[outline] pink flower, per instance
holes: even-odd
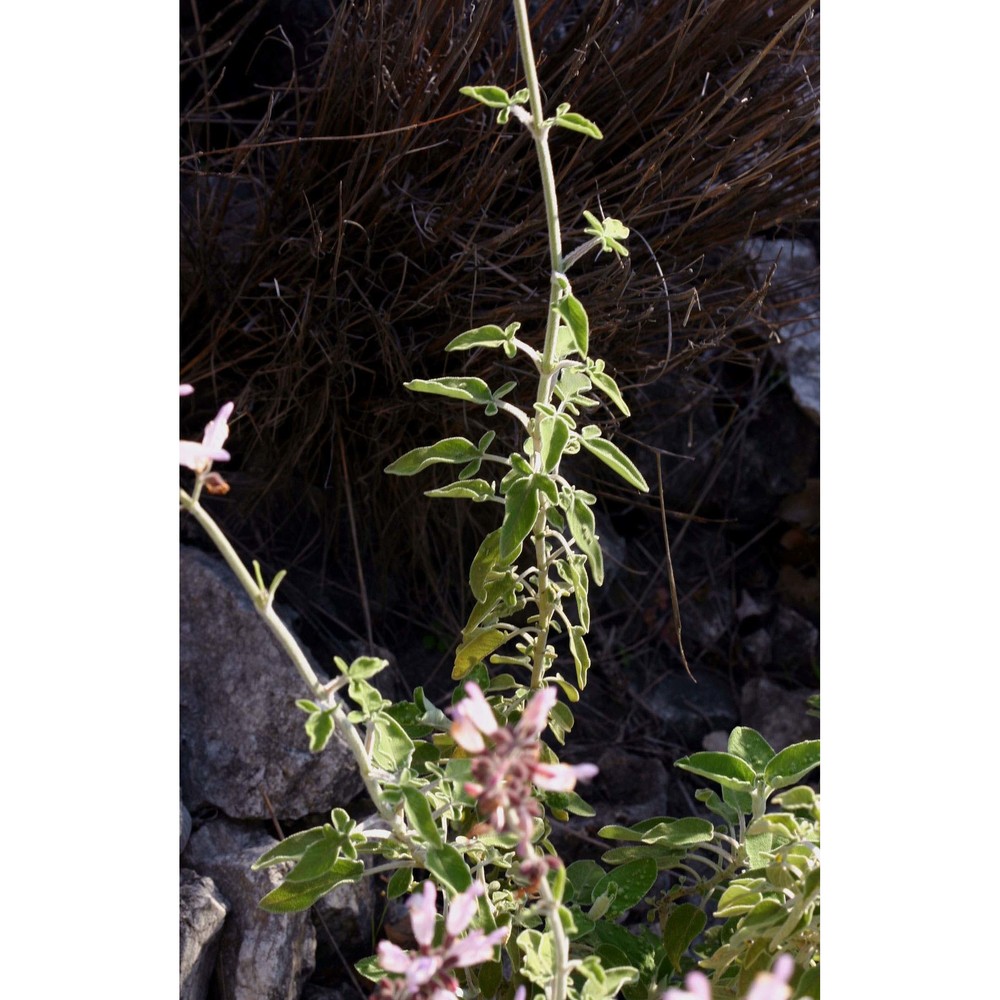
[[[419,947],[418,954],[412,954],[386,940],[379,943],[378,950],[379,965],[386,971],[403,975],[403,980],[382,979],[372,996],[372,1000],[456,1000],[459,983],[450,970],[476,965],[492,959],[494,947],[506,940],[509,930],[506,926],[487,934],[480,930],[473,930],[463,938],[457,937],[468,927],[477,910],[477,898],[484,893],[483,885],[476,883],[453,900],[445,921],[445,933],[441,945],[435,948],[433,943],[437,913],[437,889],[432,881],[423,883],[421,892],[410,897],[408,904],[412,931]]]
[[[227,421],[233,410],[234,404],[230,402],[223,405],[215,418],[206,425],[202,443],[180,440],[180,464],[191,469],[200,475],[208,472],[213,461],[228,460],[231,456],[222,447],[228,437],[229,429]]]
[[[755,978],[744,1000],[788,1000],[793,991],[788,982],[794,970],[794,962],[790,955],[782,954],[776,960],[771,972],[761,972]],[[712,1000],[712,992],[708,978],[702,972],[692,971],[685,977],[685,989],[670,988],[662,995],[661,1000]]]
[[[792,989],[788,984],[794,968],[794,962],[791,956],[787,954],[781,954],[776,960],[771,972],[762,972],[757,975],[745,1000],[787,1000],[792,994]]]
[[[531,785],[553,791],[571,791],[577,780],[589,780],[598,772],[595,765],[548,764],[540,761],[541,746],[539,739],[556,699],[555,688],[542,688],[534,694],[514,727],[500,727],[488,702],[477,684],[470,682],[465,687],[467,696],[453,707],[451,734],[456,743],[473,756],[472,777],[476,780],[465,785],[466,792],[475,797],[480,811],[495,830],[513,829],[521,835],[516,852],[522,857],[528,857],[535,818],[542,814]]]
[[[180,384],[179,389],[179,396],[186,396],[192,394],[194,391],[193,387],[189,384]]]

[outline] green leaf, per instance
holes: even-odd
[[[568,503],[563,506],[572,536],[578,547],[589,561],[591,574],[596,585],[601,586],[604,577],[603,554],[595,531],[596,523],[593,512],[578,491],[574,491]]]
[[[572,334],[575,349],[582,357],[586,358],[589,347],[589,320],[586,312],[581,302],[571,293],[559,300],[555,307],[560,316],[564,319]]]
[[[760,733],[750,727],[736,727],[730,735],[728,742],[728,752],[734,754],[747,762],[753,768],[757,775],[763,775],[766,765],[775,756],[775,752]]]
[[[256,871],[280,863],[299,860],[310,846],[321,841],[324,837],[324,827],[317,827],[291,835],[261,855],[251,866],[251,870]]]
[[[531,531],[539,509],[538,492],[535,475],[514,481],[507,492],[505,516],[500,530],[499,545],[499,558],[508,565],[516,560],[521,551],[524,540]]]
[[[586,686],[587,674],[590,667],[590,655],[584,638],[586,631],[581,625],[571,626],[569,631],[570,647],[576,670],[577,684],[581,690]]]
[[[461,464],[480,458],[480,449],[465,437],[452,437],[440,441],[432,445],[411,450],[389,465],[384,471],[389,474],[404,476],[414,475],[431,464],[442,463]]]
[[[583,447],[599,459],[632,486],[643,492],[649,492],[649,487],[637,468],[627,456],[614,443],[602,438],[581,436],[580,440]]]
[[[360,677],[351,677],[348,686],[349,697],[359,705],[363,718],[369,718],[388,703],[376,688]]]
[[[570,436],[570,428],[567,419],[561,415],[543,417],[539,425],[544,472],[552,472],[558,465]]]
[[[651,889],[657,877],[657,863],[651,858],[642,858],[624,864],[612,870],[598,882],[593,891],[594,900],[605,893],[612,899],[607,913],[612,917],[619,916],[642,900]]]
[[[370,956],[356,962],[354,967],[359,974],[372,983],[377,983],[384,977],[385,973],[378,961],[378,956]]]
[[[428,844],[437,847],[442,846],[441,832],[433,817],[431,809],[423,790],[409,786],[401,788],[404,799],[404,808],[408,819]]]
[[[408,763],[414,749],[414,743],[395,719],[383,713],[379,713],[373,720],[376,734],[372,751],[372,759],[380,767],[391,772],[397,771]]]
[[[465,86],[460,89],[460,93],[492,108],[506,108],[512,101],[504,89],[494,86]]]
[[[709,751],[705,751],[692,754],[675,762],[675,766],[715,781],[725,788],[748,792],[752,789],[756,780],[756,774],[751,766],[733,754]]]
[[[427,868],[440,884],[446,886],[453,895],[466,891],[472,885],[472,876],[466,863],[459,851],[448,843],[441,846],[430,848],[427,853]]]
[[[334,732],[333,709],[311,713],[305,724],[305,729],[310,741],[309,747],[310,752],[317,753],[322,751],[327,745]]]
[[[469,479],[457,481],[442,487],[426,491],[423,495],[434,498],[455,498],[470,499],[477,502],[482,502],[495,497],[494,484],[481,479]]]
[[[457,336],[445,346],[444,351],[466,350],[483,347],[503,347],[510,339],[503,329],[498,326],[491,324],[467,331]]]
[[[662,930],[663,945],[675,970],[681,971],[681,959],[684,953],[692,943],[703,931],[707,922],[706,914],[698,907],[688,903],[682,903],[671,909]]]
[[[565,735],[572,730],[575,721],[572,712],[564,702],[556,702],[551,709],[548,722],[549,727],[557,741],[562,745],[565,741]]]
[[[483,660],[507,641],[508,634],[497,629],[475,630],[475,632],[456,650],[452,675],[453,680],[458,680],[465,676],[475,665]]]
[[[348,668],[347,674],[352,679],[359,679],[363,680],[376,675],[389,666],[389,661],[385,659],[368,656],[362,656],[355,659]]]
[[[284,913],[297,912],[306,909],[339,884],[358,881],[364,872],[364,864],[360,861],[340,859],[334,866],[332,870],[320,877],[307,882],[292,882],[286,881],[263,897],[258,905],[268,913]]]
[[[389,880],[386,889],[386,895],[388,899],[394,899],[398,898],[408,891],[413,883],[412,869],[408,867],[401,867],[395,871]]]
[[[659,870],[666,870],[673,867],[684,858],[686,851],[675,850],[657,845],[635,844],[611,849],[602,854],[601,860],[610,865],[621,865],[641,860],[651,860]]]
[[[554,118],[554,124],[599,140],[603,139],[603,135],[596,124],[583,116],[573,112],[566,112]]]
[[[724,802],[713,789],[700,789],[695,792],[695,798],[706,805],[709,810],[723,818],[729,826],[735,827],[739,824],[740,811],[731,804]]]
[[[516,940],[517,945],[522,954],[521,973],[534,984],[543,987],[549,986],[555,974],[555,954],[551,936],[532,929],[521,931]]]
[[[809,740],[792,745],[778,752],[767,765],[764,772],[765,783],[773,790],[793,785],[820,764],[820,740]]]
[[[603,879],[606,874],[605,870],[596,862],[589,859],[574,861],[566,869],[567,880],[572,888],[572,895],[567,898],[574,900],[581,906],[585,906],[591,903],[593,898],[592,889]]]
[[[323,838],[309,847],[295,866],[285,877],[285,882],[311,882],[325,875],[332,870],[340,855],[340,839],[332,828],[324,827]]]
[[[465,401],[487,404],[492,402],[493,397],[487,384],[481,379],[474,377],[442,377],[428,380],[418,379],[405,382],[404,386],[412,391],[458,399]]]
[[[469,577],[470,587],[478,602],[486,599],[486,584],[491,573],[497,568],[505,568],[509,563],[500,564],[499,555],[499,542],[501,530],[498,528],[485,536],[471,564]]]
[[[660,822],[647,830],[640,838],[643,843],[663,845],[672,848],[688,848],[711,841],[714,836],[714,826],[709,820],[691,817]]]
[[[623,398],[616,382],[612,377],[604,372],[603,367],[604,363],[602,359],[592,368],[588,370],[588,375],[591,380],[616,406],[626,417],[630,416],[630,410]]]

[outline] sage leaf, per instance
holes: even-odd
[[[557,303],[555,307],[560,316],[564,319],[572,334],[575,349],[583,358],[587,356],[589,345],[589,320],[586,312],[581,302],[572,294],[568,294]]]
[[[508,565],[516,560],[521,551],[524,540],[531,531],[539,511],[539,498],[534,475],[516,480],[507,491],[505,516],[500,530],[499,545],[499,558]]]
[[[455,847],[449,844],[443,844],[442,846],[429,849],[426,858],[428,870],[434,875],[439,883],[447,887],[453,895],[464,892],[472,885],[472,877],[468,867],[462,856]]]
[[[603,134],[596,124],[578,113],[566,112],[554,118],[554,124],[599,140],[603,138]]]
[[[284,882],[261,899],[258,905],[268,913],[289,913],[305,910],[339,884],[358,881],[364,872],[364,862],[341,859],[324,875],[307,882]]]
[[[512,101],[505,90],[496,86],[463,86],[459,92],[491,108],[507,108]]]
[[[417,379],[405,382],[404,386],[412,391],[435,395],[484,404],[490,404],[493,398],[488,386],[483,380],[475,377],[443,377],[429,380]]]
[[[490,324],[485,326],[476,328],[465,332],[452,339],[445,347],[444,351],[467,350],[482,347],[503,347],[510,339],[504,330],[496,325]]]
[[[628,483],[643,492],[649,492],[649,487],[637,468],[625,454],[613,443],[601,437],[587,437],[581,435],[580,440],[583,447],[602,461]]]
[[[414,449],[405,454],[386,467],[384,471],[389,474],[407,476],[416,474],[431,464],[440,463],[462,464],[481,458],[481,453],[475,444],[463,437],[453,437],[439,441],[435,444]]]
[[[737,791],[748,792],[753,788],[756,780],[756,774],[753,768],[741,758],[729,753],[706,751],[692,754],[675,762],[675,766],[715,781],[723,787]]]
[[[505,643],[508,634],[497,629],[486,629],[477,631],[465,642],[456,651],[452,676],[455,681],[462,678],[478,663]]]
[[[453,498],[470,499],[476,502],[483,502],[495,497],[494,485],[481,479],[469,479],[457,481],[436,489],[425,491],[424,495],[434,498]]]
[[[437,847],[442,847],[442,840],[440,830],[434,820],[430,806],[422,790],[410,786],[402,788],[405,813],[410,823],[420,834],[428,844]]]

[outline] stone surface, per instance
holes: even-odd
[[[266,794],[278,818],[292,820],[350,802],[363,787],[351,754],[336,735],[321,755],[311,755],[304,729],[305,714],[295,707],[295,700],[308,695],[296,671],[222,561],[193,548],[181,546],[180,657],[181,782],[184,801],[193,812],[212,805],[233,818],[266,818],[270,815],[261,791]],[[317,674],[324,679],[329,676],[314,663]]]
[[[647,709],[664,722],[664,737],[695,746],[708,731],[719,729],[730,729],[738,723],[737,707],[727,679],[708,670],[693,668],[697,684],[682,671],[671,672],[647,690],[643,696]]]
[[[205,1000],[218,953],[220,937],[228,909],[227,902],[219,892],[212,879],[182,868],[180,875],[180,1000]]]
[[[275,915],[259,909],[259,900],[280,882],[286,868],[277,866],[252,873],[251,864],[278,841],[259,830],[218,818],[193,833],[182,859],[186,866],[211,877],[229,903],[229,913],[222,931],[216,964],[220,995],[230,1000],[297,1000],[315,965],[316,937],[309,912]]]
[[[819,631],[808,619],[798,612],[785,606],[779,606],[770,627],[772,643],[772,659],[774,666],[792,673],[813,666],[819,661]]]
[[[773,265],[774,272],[771,282],[771,290],[765,303],[765,313],[779,326],[781,342],[772,344],[770,351],[787,370],[792,393],[801,409],[818,423],[820,418],[820,332],[819,309],[819,263],[815,248],[806,240],[768,240],[760,238],[746,241],[744,248],[754,264],[758,280],[763,281]],[[771,308],[770,301],[778,303]]]
[[[744,685],[741,694],[741,723],[761,733],[771,746],[777,751],[789,745],[806,740],[819,738],[820,732],[819,719],[807,714],[806,699],[817,691],[804,689],[789,691],[767,678],[756,678]]]
[[[317,901],[312,910],[317,936],[317,967],[342,966],[344,962],[351,963],[374,953],[376,944],[372,939],[375,904],[375,887],[373,878],[363,878],[358,882],[341,884]]]
[[[192,822],[190,814],[184,804],[183,799],[180,802],[180,844],[179,853],[183,853],[190,836],[192,829]]]

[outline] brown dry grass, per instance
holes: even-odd
[[[473,325],[519,319],[523,335],[542,328],[547,291],[544,215],[530,140],[514,122],[503,128],[457,92],[468,83],[519,84],[515,38],[507,3],[417,0],[300,5],[298,17],[279,21],[273,3],[188,1],[182,31],[182,126],[181,355],[183,379],[203,387],[196,398],[206,407],[226,397],[237,402],[234,448],[243,465],[239,495],[257,508],[257,544],[313,548],[329,560],[351,560],[345,514],[347,478],[369,575],[428,581],[428,598],[461,579],[470,554],[461,543],[481,509],[414,497],[414,481],[383,476],[381,469],[404,450],[454,432],[478,436],[487,419],[407,394],[403,380],[469,370],[495,384],[513,376],[499,351],[458,358],[440,351],[449,338]],[[758,318],[763,294],[739,248],[748,236],[815,232],[818,221],[819,15],[813,4],[586,0],[541,0],[531,8],[542,84],[550,106],[563,100],[602,126],[601,143],[565,131],[553,141],[565,247],[582,238],[582,209],[602,209],[633,227],[630,260],[578,264],[573,282],[592,319],[592,353],[607,360],[637,412],[657,396],[638,389],[668,377],[710,391],[720,362],[753,366],[762,343]]]

